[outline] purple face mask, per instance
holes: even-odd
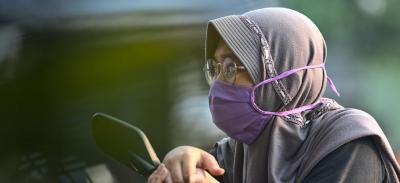
[[[209,105],[213,120],[217,127],[219,128],[232,138],[247,144],[251,144],[261,133],[268,121],[274,116],[284,116],[302,112],[311,109],[322,102],[323,98],[320,99],[312,104],[306,105],[286,111],[277,112],[265,111],[258,107],[255,101],[255,92],[258,87],[286,77],[300,70],[319,68],[325,69],[324,64],[320,64],[318,65],[314,65],[302,67],[284,72],[272,78],[263,81],[252,87],[247,87],[234,85],[218,80],[214,81],[210,89],[209,100]],[[327,76],[328,83],[332,90],[339,96],[340,96],[330,78]]]

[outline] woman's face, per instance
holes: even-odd
[[[226,44],[223,40],[224,39],[220,39],[216,49],[214,53],[214,57],[215,61],[222,64],[226,57],[230,57],[236,64],[236,65],[241,66],[243,65],[238,58]],[[247,70],[237,70],[236,78],[234,82],[235,85],[247,86],[250,87],[254,85],[252,80]],[[216,79],[221,80],[225,80],[223,75],[221,71]]]

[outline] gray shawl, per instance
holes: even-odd
[[[217,143],[217,159],[219,163],[226,171],[223,179],[227,182],[244,182],[248,183],[265,182],[301,182],[318,162],[340,146],[358,138],[372,136],[380,151],[391,182],[399,182],[400,176],[400,170],[388,141],[376,121],[368,114],[360,110],[344,108],[331,99],[312,110],[301,113],[284,117],[275,117],[270,120],[261,134],[252,144],[244,144],[228,137]],[[273,65],[267,65],[261,60],[260,36],[251,30],[239,16],[235,15],[223,17],[210,21],[207,29],[206,52],[206,59],[212,56],[219,38],[223,39],[244,65],[255,83],[262,81],[282,72],[307,65],[319,64],[325,62],[326,54],[326,45],[321,33],[311,20],[296,11],[283,8],[265,8],[248,12],[243,15],[256,23],[269,45],[269,51]],[[304,71],[300,71],[286,78],[260,88],[257,92],[257,103],[265,110],[273,111],[286,110],[313,103],[323,95],[327,81],[324,69],[310,69]]]

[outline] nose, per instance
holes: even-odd
[[[217,74],[216,80],[224,80],[223,74],[223,70],[222,65],[220,62],[217,66],[216,70]]]

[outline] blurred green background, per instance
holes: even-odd
[[[395,150],[400,150],[399,98],[400,82],[399,62],[400,54],[400,1],[390,0],[291,1],[287,0],[195,0],[191,1],[177,0],[166,1],[160,0],[83,0],[67,1],[45,0],[18,0],[12,1],[0,0],[0,112],[1,116],[0,139],[0,182],[146,182],[143,178],[105,156],[95,145],[91,135],[90,118],[96,112],[104,112],[136,125],[146,132],[161,159],[171,148],[180,145],[195,145],[206,149],[212,147],[214,142],[224,136],[212,123],[208,108],[208,88],[202,74],[205,31],[207,20],[230,14],[240,14],[253,9],[274,6],[288,7],[302,12],[315,22],[325,37],[328,45],[328,71],[343,96],[338,98],[328,91],[327,96],[332,97],[347,107],[359,108],[372,114],[378,120]]]

